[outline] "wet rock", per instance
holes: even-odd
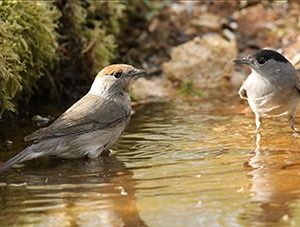
[[[182,83],[190,80],[196,88],[212,88],[225,85],[230,85],[233,76],[234,66],[231,61],[237,56],[236,40],[232,40],[228,41],[219,35],[215,34],[208,34],[201,38],[197,37],[192,40],[174,48],[171,54],[171,60],[163,64],[163,70],[168,79]]]

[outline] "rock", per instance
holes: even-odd
[[[215,34],[210,34],[202,37],[203,38],[197,37],[192,40],[174,48],[171,54],[171,60],[163,64],[163,70],[168,79],[182,83],[184,82],[191,81],[196,88],[212,88],[225,85],[229,85],[234,71],[234,65],[231,60],[237,57],[236,41],[232,40],[228,41],[219,35]]]
[[[131,84],[132,94],[134,100],[143,100],[154,97],[167,97],[174,94],[175,92],[172,88],[171,82],[165,79],[167,78],[161,77],[153,77],[150,79],[148,79],[141,77],[137,79],[136,79],[132,85]]]
[[[199,17],[192,20],[191,23],[192,25],[201,29],[208,29],[211,31],[219,31],[221,26],[221,20],[222,18],[215,14],[207,13],[202,13]]]

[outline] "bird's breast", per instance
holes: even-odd
[[[266,79],[261,77],[254,73],[251,73],[247,79],[244,84],[248,99],[248,103],[253,111],[261,116],[276,116],[287,115],[295,111],[295,109],[299,102],[299,93],[296,88],[293,84],[281,83],[273,84],[272,81]]]

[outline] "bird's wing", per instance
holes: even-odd
[[[42,128],[25,137],[25,141],[46,139],[69,135],[76,135],[106,128],[111,127],[120,122],[126,121],[126,120],[130,115],[130,109],[128,110],[119,105],[113,100],[105,100],[98,96],[89,94],[85,96],[77,102],[72,106],[63,114],[55,121],[50,125],[48,127]]]

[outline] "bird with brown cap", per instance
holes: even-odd
[[[97,75],[88,93],[73,105],[48,127],[42,128],[25,137],[25,141],[33,141],[33,144],[24,149],[24,150],[9,160],[0,167],[0,172],[4,171],[17,163],[47,155],[70,159],[78,158],[86,156],[89,158],[96,158],[104,151],[108,150],[118,139],[121,135],[130,121],[131,113],[131,103],[129,89],[130,82],[134,76],[144,73],[146,71],[137,69],[130,65],[122,64],[115,64],[104,68]]]

